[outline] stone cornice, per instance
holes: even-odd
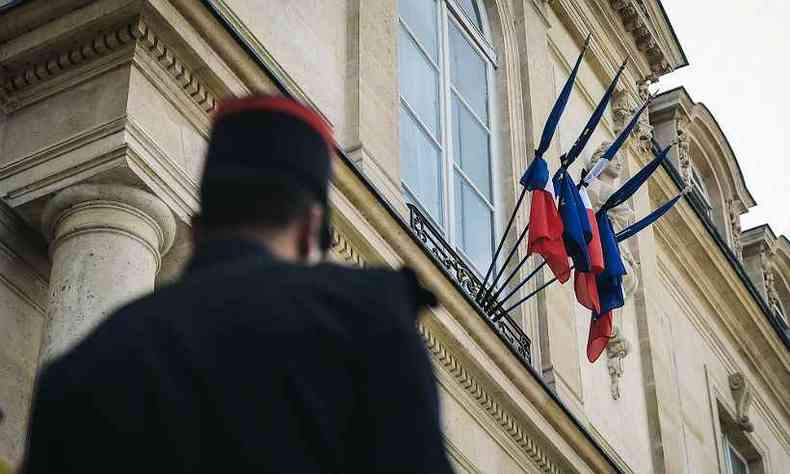
[[[485,411],[542,472],[554,474],[558,474],[563,471],[521,425],[500,403],[464,366],[453,354],[451,350],[424,324],[419,324],[418,329],[424,340],[427,348],[438,366],[449,373],[460,387],[482,407]]]
[[[169,75],[186,95],[202,110],[207,114],[214,110],[217,102],[216,94],[208,89],[201,79],[179,58],[172,48],[167,45],[142,19],[134,25],[132,29],[142,49],[148,53]]]
[[[38,61],[20,70],[13,70],[0,84],[0,105],[6,113],[10,113],[32,102],[63,89],[68,83],[53,87],[45,88],[44,84],[74,69],[85,67],[78,80],[85,80],[85,72],[90,69],[89,63],[108,57],[119,57],[121,61],[130,61],[135,50],[141,51],[150,56],[186,96],[201,110],[207,115],[216,107],[217,97],[192,70],[143,19],[134,19],[129,22],[111,31],[97,33],[94,37],[66,50],[54,50],[39,56]],[[115,63],[111,62],[109,67],[115,67]],[[96,71],[102,73],[106,68]]]
[[[685,57],[674,35],[672,28],[659,2],[658,8],[650,8],[654,2],[647,2],[635,0],[609,0],[610,6],[619,16],[626,31],[631,34],[639,51],[646,57],[655,76],[660,76],[687,64]]]

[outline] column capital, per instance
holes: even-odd
[[[159,198],[147,192],[130,186],[107,184],[81,184],[62,189],[47,203],[42,216],[43,233],[51,241],[51,252],[66,239],[83,233],[100,231],[124,234],[141,241],[152,251],[158,263],[161,256],[169,250],[175,238],[176,224],[171,211]]]

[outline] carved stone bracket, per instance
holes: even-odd
[[[769,262],[773,251],[767,244],[762,244],[760,248],[760,268],[765,288],[767,302],[772,311],[776,314],[783,314],[780,297],[777,291],[775,282],[776,276]]]
[[[729,215],[731,231],[732,231],[732,249],[738,260],[742,261],[742,242],[740,218],[736,208],[734,199],[730,198],[727,201],[727,207]]]
[[[736,423],[744,432],[752,432],[754,428],[748,414],[752,399],[751,389],[748,385],[743,374],[739,372],[729,376],[729,385],[736,404]]]
[[[630,344],[627,339],[623,336],[619,327],[615,326],[613,336],[609,341],[606,347],[607,355],[607,365],[610,377],[611,396],[614,400],[618,400],[621,396],[619,384],[619,380],[623,375],[624,371],[623,366],[623,360],[630,352]]]
[[[637,147],[641,152],[646,153],[650,151],[652,147],[653,132],[654,128],[651,124],[648,111],[644,111],[640,117],[636,129],[636,135],[638,139]],[[649,87],[654,81],[653,77],[648,77],[637,83],[640,101],[640,105],[649,99],[650,97]]]
[[[691,178],[692,174],[690,154],[690,136],[687,129],[689,122],[686,118],[676,118],[678,157],[678,163],[679,171],[687,189],[691,188],[692,179]]]
[[[656,34],[652,30],[647,21],[647,12],[640,3],[634,0],[610,0],[611,5],[621,18],[626,31],[632,34],[636,43],[638,49],[643,52],[648,60],[652,71],[658,75],[663,74],[671,70],[669,63],[656,38]]]

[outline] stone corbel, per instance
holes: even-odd
[[[734,199],[730,198],[727,201],[727,207],[729,215],[732,234],[732,250],[738,260],[742,261],[742,246],[741,235],[742,231],[740,221],[740,217],[737,211],[736,203]]]
[[[625,89],[616,89],[613,95],[612,107],[614,131],[617,135],[625,126],[630,118],[634,107],[629,92]]]
[[[690,153],[690,136],[688,132],[688,127],[690,123],[688,119],[679,116],[676,120],[678,155],[678,163],[679,171],[687,189],[691,189],[691,174],[692,176]]]
[[[744,375],[740,372],[729,375],[729,381],[730,389],[736,404],[736,425],[743,431],[751,433],[754,429],[748,414],[752,399],[751,389],[746,382]]]
[[[623,360],[630,352],[630,342],[623,336],[619,327],[615,326],[613,336],[609,341],[606,347],[607,355],[607,365],[610,377],[610,384],[612,399],[617,400],[621,397],[619,382],[624,373]]]
[[[644,153],[650,152],[652,146],[653,133],[654,127],[651,125],[648,111],[644,111],[640,117],[636,129],[636,135],[638,139],[637,147]],[[654,81],[654,77],[650,76],[638,82],[637,84],[640,101],[640,105],[651,98],[649,87]]]

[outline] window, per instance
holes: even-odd
[[[745,457],[738,452],[736,448],[732,445],[726,436],[724,439],[725,449],[725,454],[726,470],[727,474],[750,474],[748,462]]]
[[[706,214],[710,219],[712,210],[711,200],[704,184],[704,180],[693,165],[690,167],[691,173],[691,183],[692,189],[699,199],[704,208]]]
[[[495,211],[492,169],[491,102],[490,80],[494,60],[493,49],[484,34],[487,26],[483,12],[476,0],[399,0],[399,56],[400,104],[400,138],[402,181],[406,199],[421,208],[451,244],[481,272],[485,271],[493,255]]]

